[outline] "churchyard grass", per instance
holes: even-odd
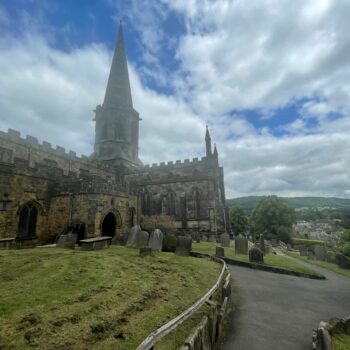
[[[332,341],[333,349],[336,350],[349,350],[350,348],[350,335],[349,335],[342,333],[336,333],[332,335]]]
[[[296,252],[291,252],[287,251],[286,253],[290,256],[307,262],[324,268],[343,275],[349,277],[350,277],[350,269],[348,269],[340,268],[337,264],[329,262],[324,261],[312,260],[306,259],[308,258],[304,256],[300,256],[300,253]]]
[[[311,269],[299,264],[291,259],[289,259],[280,255],[276,255],[271,253],[264,257],[264,264],[269,266],[278,267],[289,270],[306,273],[313,274],[318,274]],[[215,255],[215,247],[221,245],[216,243],[208,242],[202,242],[198,243],[193,243],[192,246],[193,251],[211,255]],[[248,255],[235,254],[235,251],[233,247],[225,247],[225,257],[240,261],[249,262],[249,258]]]
[[[17,250],[0,250],[0,349],[26,349],[33,346],[39,349],[134,349],[150,333],[186,309],[202,296],[216,281],[220,272],[221,266],[206,259],[178,256],[171,253],[158,253],[153,256],[141,258],[137,249],[113,246],[108,249],[96,251],[67,250],[56,248],[40,248]],[[184,326],[167,336],[158,348],[163,349],[177,349],[187,336],[197,320],[203,316],[204,309],[200,309]]]

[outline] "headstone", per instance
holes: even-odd
[[[116,235],[112,238],[111,243],[113,245],[118,245],[125,246],[127,242],[129,234],[129,232],[127,232],[121,235],[118,234]]]
[[[311,251],[307,251],[307,259],[312,260],[316,259],[315,258],[314,253]]]
[[[265,235],[261,234],[259,240],[259,249],[263,252],[264,256],[266,254],[265,249],[265,243],[264,236]]]
[[[152,248],[150,247],[141,247],[139,253],[140,251],[140,256],[151,256],[152,254]]]
[[[180,236],[178,237],[177,237],[175,254],[180,255],[188,256],[191,250],[192,246],[192,239],[188,237]]]
[[[146,247],[148,246],[149,234],[145,231],[138,231],[136,234],[134,245],[135,248],[141,248]]]
[[[220,238],[221,244],[224,247],[229,247],[230,245],[230,238],[229,234],[225,233],[221,234]]]
[[[208,242],[208,238],[207,235],[203,234],[202,237],[202,241],[206,242],[207,240]]]
[[[247,255],[248,253],[248,239],[242,236],[237,236],[235,239],[235,253],[238,254],[242,254]]]
[[[249,250],[249,261],[253,263],[263,263],[264,255],[262,251],[258,248],[257,247],[253,247],[253,248]]]
[[[137,233],[141,232],[141,227],[138,225],[136,225],[132,227],[128,236],[127,243],[126,241],[126,246],[135,246],[135,242]]]
[[[162,251],[163,239],[163,234],[161,230],[157,229],[156,229],[151,233],[150,238],[148,244],[148,245],[152,250],[153,251]]]
[[[200,239],[201,239],[199,231],[198,233],[197,231],[194,235],[194,241],[195,239],[196,243],[200,243]]]
[[[214,234],[210,234],[208,238],[208,242],[216,242],[216,235]]]
[[[59,236],[57,244],[57,247],[69,249],[75,249],[75,247],[77,239],[77,234],[69,233],[63,235],[63,234]]]
[[[272,249],[271,245],[265,241],[265,252],[266,256],[268,253],[269,255]]]
[[[326,259],[326,250],[325,246],[321,245],[316,245],[314,250],[315,254],[315,258],[316,260],[325,261]]]
[[[224,257],[224,248],[222,247],[218,247],[217,245],[216,250],[216,256],[219,257]]]

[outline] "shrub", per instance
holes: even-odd
[[[141,218],[141,225],[142,229],[147,230],[145,231],[152,232],[155,228],[159,229],[164,233],[170,233],[175,231],[176,230],[176,226],[175,221],[172,216],[164,215],[155,215],[151,216],[145,216]]]

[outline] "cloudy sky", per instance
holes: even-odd
[[[0,130],[11,128],[86,155],[92,154],[94,138],[93,108],[102,102],[115,42],[117,23],[123,18],[126,46],[134,105],[142,118],[140,134],[140,156],[145,164],[149,163],[203,156],[205,125],[209,125],[212,138],[217,144],[220,162],[224,167],[227,198],[249,195],[277,194],[283,196],[334,196],[350,198],[350,0],[261,0],[257,1],[235,0],[74,0],[1,0],[0,6]]]

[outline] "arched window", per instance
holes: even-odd
[[[38,209],[35,205],[31,203],[27,203],[22,206],[19,211],[19,217],[17,237],[19,239],[32,239],[37,238],[36,233],[36,229],[38,213]]]
[[[141,201],[142,207],[142,214],[148,216],[146,215],[150,215],[150,196],[148,192],[149,191],[145,191],[142,195],[142,203]]]
[[[175,196],[174,192],[170,191],[168,194],[168,215],[173,216],[175,216]]]

